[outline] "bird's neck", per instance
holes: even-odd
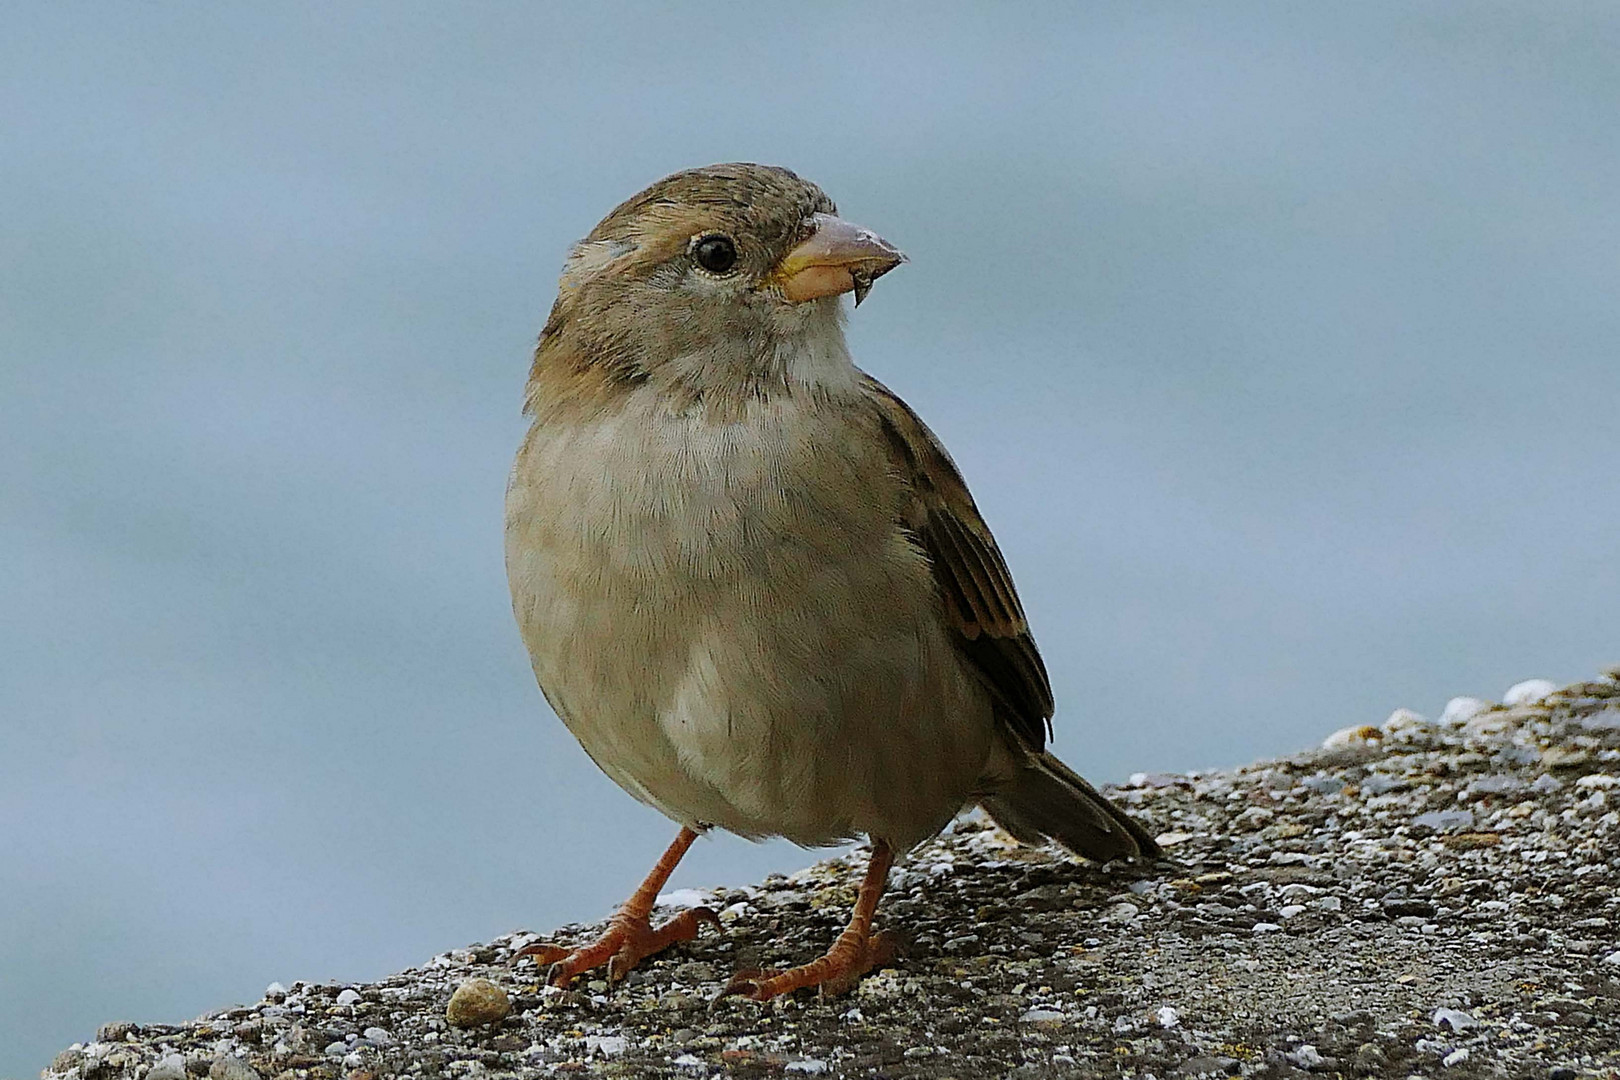
[[[673,359],[650,372],[649,384],[669,395],[673,408],[700,407],[719,418],[743,412],[749,404],[783,395],[835,396],[858,389],[859,376],[846,345],[842,320],[835,317],[808,321],[790,332],[769,335],[762,340],[741,340],[701,349]]]

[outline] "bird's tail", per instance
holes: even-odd
[[[997,824],[1022,843],[1037,844],[1049,838],[1078,855],[1099,862],[1120,858],[1157,858],[1162,851],[1146,829],[1049,752],[1031,755],[1010,785],[979,803]]]

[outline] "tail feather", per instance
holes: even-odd
[[[1116,805],[1050,753],[1033,754],[1010,786],[982,800],[980,804],[996,823],[1020,842],[1037,845],[1049,837],[1077,855],[1099,862],[1120,858],[1157,858],[1162,852],[1150,834]]]

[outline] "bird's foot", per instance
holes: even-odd
[[[743,970],[736,973],[721,996],[738,995],[762,1002],[804,987],[819,986],[822,996],[835,996],[849,990],[861,976],[892,961],[897,953],[897,936],[889,930],[867,935],[846,929],[823,956],[809,963],[779,972],[767,970]]]
[[[566,987],[578,974],[607,965],[607,980],[612,983],[623,979],[638,962],[675,944],[696,938],[701,925],[707,923],[718,929],[720,925],[717,915],[708,907],[695,907],[687,910],[655,929],[645,914],[618,913],[613,916],[605,933],[594,942],[574,950],[547,944],[532,944],[518,951],[514,958],[533,957],[538,966],[550,965],[545,981],[553,986]]]

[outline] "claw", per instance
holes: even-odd
[[[609,921],[606,931],[595,941],[573,950],[545,943],[530,944],[514,953],[513,964],[525,957],[533,958],[537,966],[547,966],[545,983],[563,989],[579,974],[605,965],[609,983],[621,981],[641,959],[659,952],[673,944],[694,939],[704,923],[720,928],[717,914],[706,907],[687,909],[655,929],[649,921],[659,891],[665,884],[676,865],[699,834],[696,828],[684,827],[639,888]]]
[[[541,943],[533,943],[519,950],[513,955],[511,962],[514,965],[520,960],[526,957],[533,957],[537,967],[547,967],[568,956],[571,950],[566,949],[556,945]]]
[[[823,996],[834,996],[848,990],[867,972],[890,963],[896,955],[898,939],[892,931],[871,932],[872,918],[894,857],[892,848],[885,842],[875,841],[871,861],[859,892],[850,924],[823,956],[809,963],[778,972],[753,969],[737,971],[719,997],[737,995],[761,1002],[810,986],[818,987]]]
[[[696,938],[703,924],[720,927],[718,916],[710,909],[701,907],[685,910],[659,927],[653,928],[646,918],[623,915],[615,916],[602,936],[592,943],[573,950],[546,944],[530,945],[519,951],[513,959],[532,955],[538,965],[550,965],[545,978],[547,984],[564,989],[577,975],[605,965],[607,981],[611,984],[621,981],[643,959],[675,944]]]
[[[763,983],[780,973],[772,969],[744,969],[735,972],[725,988],[717,995],[715,1002],[730,996],[744,996],[756,1001],[763,1001],[768,999],[759,996]]]

